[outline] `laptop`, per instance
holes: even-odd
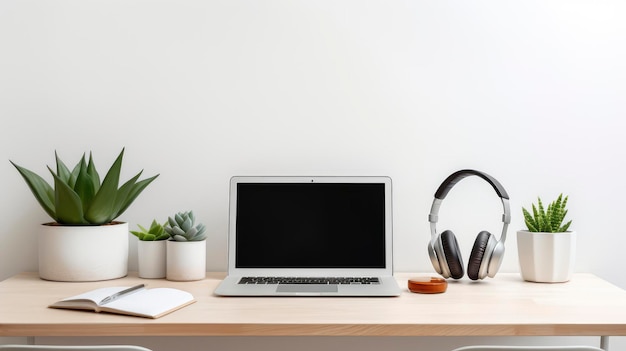
[[[401,291],[393,275],[392,261],[392,185],[390,177],[232,177],[230,183],[228,262],[228,274],[215,290],[215,294],[223,296],[399,296]]]

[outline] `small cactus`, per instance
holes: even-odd
[[[192,210],[187,212],[180,212],[175,215],[174,218],[168,216],[168,223],[164,226],[164,230],[171,236],[171,240],[178,241],[200,241],[205,240],[207,236],[205,232],[207,227],[200,223],[195,226],[195,218]]]
[[[561,194],[557,199],[548,205],[547,209],[545,209],[540,198],[538,198],[538,205],[532,204],[532,214],[524,208],[522,208],[525,222],[530,232],[547,232],[551,233],[558,232],[566,232],[572,222],[571,220],[564,224],[562,224],[568,211],[566,208],[568,197]]]
[[[170,234],[165,231],[164,227],[160,224],[153,220],[149,229],[147,229],[142,226],[138,224],[138,227],[142,230],[138,231],[130,231],[133,235],[137,236],[138,239],[142,241],[155,241],[166,240],[170,238]]]

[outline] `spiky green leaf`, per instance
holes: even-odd
[[[120,187],[117,191],[113,209],[110,215],[111,219],[110,220],[119,216],[120,210],[125,203],[128,196],[134,185],[139,177],[141,172],[129,180]]]
[[[61,179],[66,183],[69,183],[72,174],[69,169],[63,162],[59,157],[57,152],[55,150],[56,171],[57,176]],[[73,184],[69,186],[73,188]]]
[[[154,176],[140,181],[135,183],[131,186],[130,190],[122,201],[120,197],[120,202],[116,204],[116,210],[115,217],[119,216],[126,211],[126,210],[149,184],[157,178],[160,175],[158,174]]]
[[[89,160],[87,168],[87,172],[89,176],[93,183],[93,185],[95,192],[99,192],[100,182],[100,177],[95,166],[95,164],[93,160],[92,153],[90,152]]]
[[[544,207],[543,203],[538,196],[537,207],[534,203],[532,206],[533,211],[532,215],[524,208],[522,208],[524,219],[529,231],[536,232],[562,232],[567,231],[572,221],[571,220],[563,226],[562,224],[568,212],[566,208],[568,197],[560,194],[558,198],[546,207]]]
[[[101,185],[99,190],[94,197],[92,202],[85,214],[85,218],[91,223],[101,224],[110,222],[114,216],[115,210],[115,202],[116,200],[124,148],[121,152],[107,173]]]
[[[49,167],[50,173],[54,176],[55,187],[54,191],[55,197],[55,211],[56,215],[55,220],[61,224],[90,224],[84,218],[83,213],[83,209],[81,200],[78,194],[72,189],[58,176]]]
[[[525,222],[529,231],[533,232],[537,232],[538,230],[538,226],[535,220],[528,211],[524,208],[522,208]]]
[[[87,169],[87,165],[83,156],[80,164],[79,171],[76,177],[75,184],[73,188],[77,195],[80,197],[83,209],[85,213],[90,206],[96,192],[94,188],[92,180],[88,173]]]
[[[569,221],[564,225],[557,230],[557,232],[566,232],[569,228],[572,222],[571,220]]]
[[[10,161],[22,176],[33,194],[40,205],[52,219],[56,218],[54,198],[54,189],[41,177],[35,173],[14,163],[15,162]]]

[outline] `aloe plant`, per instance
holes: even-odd
[[[559,197],[548,205],[547,209],[545,209],[539,196],[537,206],[532,203],[532,214],[524,208],[522,208],[525,222],[529,231],[534,232],[546,232],[550,233],[561,232],[566,232],[572,222],[571,220],[564,224],[562,224],[568,211],[566,208],[568,196],[563,198],[563,194],[560,194]]]
[[[138,224],[137,226],[142,230],[138,231],[129,231],[134,235],[141,241],[157,241],[166,240],[170,238],[170,236],[165,230],[163,225],[153,220],[148,230],[142,226]]]
[[[198,241],[205,240],[207,236],[205,232],[207,227],[200,223],[194,226],[195,222],[195,217],[192,210],[185,212],[180,212],[175,215],[174,218],[168,216],[168,221],[164,228],[166,232],[170,234],[172,240],[177,241]]]
[[[55,153],[56,163],[56,172],[47,166],[54,179],[54,188],[37,174],[10,161],[16,168],[22,176],[39,203],[49,216],[59,224],[68,225],[98,225],[110,223],[124,212],[137,197],[158,175],[139,181],[142,171],[118,188],[124,148],[108,171],[102,183],[94,163],[91,152],[87,163],[84,153],[81,159],[71,171]]]

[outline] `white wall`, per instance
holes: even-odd
[[[547,201],[562,192],[570,195],[570,217],[579,236],[577,271],[590,271],[626,289],[623,248],[625,243],[622,226],[626,140],[623,136],[626,111],[626,4],[620,1],[538,1],[260,0],[62,1],[8,0],[0,1],[0,159],[10,160],[43,174],[54,161],[54,149],[68,163],[74,164],[83,152],[93,151],[98,167],[107,169],[122,147],[126,147],[124,172],[125,180],[143,168],[145,175],[161,174],[120,219],[141,224],[192,208],[209,229],[208,270],[226,269],[227,185],[231,175],[390,175],[394,181],[394,215],[396,270],[432,272],[426,249],[429,236],[427,216],[435,189],[448,174],[462,168],[475,168],[495,176],[509,192],[513,217],[502,271],[518,272],[515,231],[522,228],[521,206],[529,206],[539,195]],[[37,267],[35,234],[38,224],[48,220],[11,164],[1,163],[4,226],[0,233],[0,279]],[[452,229],[459,237],[466,258],[476,234],[483,229],[499,235],[501,204],[492,189],[478,178],[468,178],[455,187],[442,206],[439,229]]]

